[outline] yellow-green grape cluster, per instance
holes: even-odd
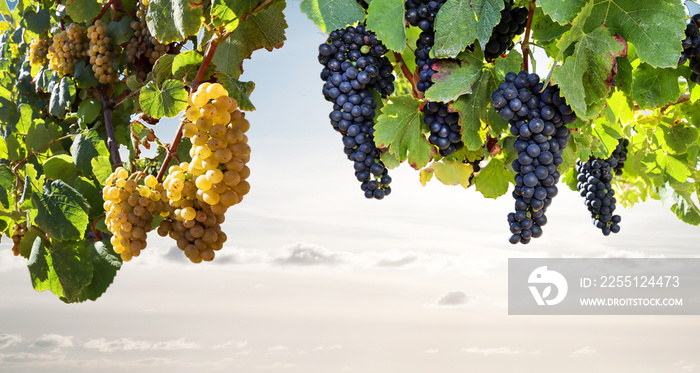
[[[115,46],[111,42],[111,38],[106,35],[108,28],[101,20],[97,20],[94,24],[88,28],[88,35],[90,39],[89,51],[90,61],[95,78],[102,84],[114,83],[118,78],[118,73],[116,68],[114,59],[119,52],[115,50]]]
[[[196,199],[195,188],[191,180],[184,180],[178,177],[170,178],[170,184],[177,189],[182,185],[183,189],[180,194],[181,198],[176,201],[171,200],[169,208],[170,219],[163,220],[157,230],[158,234],[164,237],[169,236],[176,241],[178,248],[184,251],[186,257],[195,263],[214,260],[215,252],[221,249],[227,238],[226,234],[222,232],[220,224],[224,222],[225,218],[223,214],[215,214],[209,205]],[[190,174],[187,172],[178,171],[183,174]],[[168,182],[167,178],[164,185]]]
[[[30,64],[37,66],[41,66],[48,62],[48,58],[49,48],[51,44],[51,39],[45,37],[41,37],[33,40],[30,45]]]
[[[53,42],[49,47],[50,68],[62,76],[67,75],[72,75],[74,72],[74,67],[77,62],[87,59],[88,53],[89,41],[87,37],[85,28],[76,23],[71,23],[65,30],[58,33],[53,36]]]
[[[186,121],[183,126],[183,135],[191,140],[192,146],[189,154],[193,157],[187,169],[196,177],[195,182],[198,189],[198,199],[209,204],[216,213],[224,213],[227,208],[240,202],[250,189],[250,185],[246,180],[250,174],[250,169],[245,165],[250,159],[251,149],[247,143],[248,139],[245,133],[251,126],[242,112],[238,110],[236,101],[228,96],[228,92],[218,83],[203,83],[188,99],[190,105],[186,112]]]
[[[12,251],[15,257],[16,256],[20,255],[20,242],[23,236],[26,234],[27,228],[26,222],[22,222],[14,225],[12,238],[13,244]]]
[[[146,18],[149,0],[141,0],[136,14],[138,19],[129,24],[134,31],[134,36],[131,38],[126,47],[127,62],[132,63],[138,58],[142,56],[148,60],[150,67],[163,55],[169,51],[169,45],[162,44],[154,37],[150,33],[147,27]],[[143,74],[145,78],[145,70]]]
[[[134,177],[130,177],[126,169],[119,167],[107,178],[103,193],[107,229],[112,233],[111,242],[115,252],[119,254],[124,261],[128,261],[135,256],[139,256],[141,252],[146,246],[146,235],[151,229],[153,218],[166,210],[166,203],[162,198],[164,191],[161,184],[159,184],[154,176],[147,176],[144,180],[144,185],[138,185]]]

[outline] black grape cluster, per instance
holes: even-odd
[[[433,28],[435,17],[438,11],[445,2],[445,0],[407,0],[405,3],[405,18],[411,25],[419,27],[422,31],[416,43],[415,57],[419,75],[419,82],[415,85],[419,91],[424,92],[432,85],[431,76],[436,72],[433,69],[433,60],[428,56],[434,44],[434,30]]]
[[[464,143],[462,142],[461,127],[459,124],[459,113],[449,112],[447,104],[440,102],[434,102],[426,101],[422,110],[425,115],[424,122],[430,129],[431,133],[429,137],[429,142],[438,147],[440,155],[444,156],[448,156],[453,154],[464,147]]]
[[[384,98],[394,92],[393,68],[390,62],[384,55],[387,50],[375,34],[358,25],[349,27],[331,32],[327,41],[319,46],[319,61],[324,67],[320,77],[326,82],[322,91],[326,100],[334,103],[330,118],[332,127],[343,135],[344,150],[349,159],[354,162],[355,175],[360,182],[366,198],[382,199],[391,193],[390,183],[391,179],[385,166],[380,159],[381,154],[374,141],[374,123],[376,104],[369,89],[374,87]]]
[[[528,9],[524,7],[519,7],[513,8],[513,1],[505,1],[505,7],[501,12],[501,18],[499,24],[493,29],[491,37],[484,47],[485,57],[487,61],[491,62],[512,49],[514,46],[513,38],[518,35],[522,34],[525,30],[528,16]]]
[[[682,40],[683,51],[679,60],[678,64],[683,65],[686,61],[690,61],[689,65],[692,71],[690,76],[690,80],[696,83],[700,83],[700,35],[697,34],[700,26],[700,14],[696,14],[692,18],[690,23],[686,27],[685,32],[686,38]]]
[[[585,198],[585,204],[590,212],[594,225],[601,230],[606,237],[611,233],[618,233],[620,229],[621,216],[612,214],[616,208],[616,201],[611,183],[615,175],[621,173],[627,151],[626,147],[629,142],[627,139],[621,139],[613,154],[608,159],[603,159],[592,157],[586,162],[577,161],[576,171],[578,172],[577,181],[577,186],[581,196]]]
[[[564,125],[575,122],[577,118],[573,111],[559,94],[558,86],[544,86],[537,74],[528,74],[525,70],[517,74],[510,72],[492,95],[492,103],[496,111],[511,124],[511,134],[518,137],[513,145],[519,156],[512,164],[513,168],[517,173],[515,177],[516,186],[513,195],[515,199],[515,213],[508,214],[508,220],[512,234],[509,241],[514,244],[519,242],[526,244],[533,238],[541,237],[542,233],[541,227],[548,223],[544,212],[558,192],[556,185],[560,177],[558,167],[563,161],[563,150],[567,145],[570,132]]]

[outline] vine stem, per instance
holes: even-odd
[[[202,81],[212,61],[215,52],[219,44],[225,40],[225,39],[231,33],[227,33],[219,39],[212,39],[209,43],[198,72],[191,84],[190,93],[195,91]],[[158,182],[162,182],[164,176],[168,168],[170,162],[176,153],[177,149],[182,137],[182,131],[186,121],[182,120],[178,128],[172,143],[169,147],[165,158],[157,175]]]
[[[534,2],[530,1],[528,5],[529,7],[529,11],[527,23],[525,33],[524,39],[521,45],[522,47],[522,54],[523,60],[522,67],[524,71],[528,71],[528,61],[530,51],[529,47],[529,43],[531,28],[534,12],[535,7],[534,6]]]
[[[100,12],[93,20],[93,22],[101,18],[111,6],[115,0],[109,0],[108,2],[104,4]]]
[[[24,158],[17,163],[13,168],[12,172],[17,175],[18,168],[23,164],[30,158],[36,155],[44,150],[48,147],[60,141],[83,134],[88,132],[82,132],[84,133],[70,134],[66,135],[52,140],[46,144]]]
[[[691,96],[689,92],[685,92],[687,93],[682,94],[677,101],[672,103],[668,103],[662,107],[661,106],[660,112],[662,113],[671,106],[672,106],[685,102],[689,101]]]
[[[122,165],[122,161],[119,153],[118,144],[115,138],[115,136],[112,118],[112,109],[107,100],[102,90],[98,88],[98,91],[103,108],[103,113],[107,135],[108,135],[107,144],[113,159],[115,168]]]
[[[420,94],[416,87],[416,83],[415,80],[416,76],[411,73],[403,59],[402,55],[397,52],[393,52],[395,58],[397,62],[401,64],[401,70],[403,74],[411,84],[412,88],[412,96],[415,98],[420,98]]]

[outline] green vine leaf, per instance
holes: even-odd
[[[391,50],[401,53],[406,46],[406,35],[404,13],[405,15],[404,0],[373,0],[368,8],[367,23],[367,28],[375,32],[384,45]]]
[[[678,80],[680,75],[678,69],[664,68],[663,69],[655,68],[648,64],[642,63],[634,72],[633,76],[634,78],[632,86],[632,97],[641,108],[652,108],[664,105],[668,103],[675,102],[681,94]]]
[[[71,147],[71,152],[75,166],[81,172],[86,175],[93,175],[93,168],[91,164],[92,159],[98,156],[105,156],[110,155],[104,140],[100,136],[96,130],[91,130],[86,133],[76,136]]]
[[[434,147],[430,145],[422,131],[422,118],[419,101],[410,96],[399,96],[391,98],[389,103],[382,108],[382,113],[377,119],[374,137],[375,142],[379,148],[389,148],[389,152],[396,156],[401,161],[408,160],[409,164],[416,169],[424,167],[430,160],[435,151]]]
[[[112,283],[116,275],[122,264],[122,260],[119,255],[114,252],[109,240],[105,240],[92,243],[87,241],[84,242],[85,248],[89,255],[94,269],[92,278],[89,284],[83,288],[79,295],[76,295],[71,302],[82,302],[88,300],[95,300],[101,296],[108,288]]]
[[[460,115],[460,120],[462,127],[462,139],[467,149],[472,150],[476,150],[482,147],[483,143],[483,139],[480,133],[482,118],[486,118],[488,114],[488,108],[491,93],[495,88],[494,86],[495,82],[492,74],[490,70],[485,70],[480,73],[475,85],[472,94],[463,95],[456,100],[452,106]]]
[[[152,80],[142,88],[139,97],[139,102],[145,114],[154,118],[170,117],[174,117],[187,108],[187,100],[188,94],[182,82],[170,79],[164,82],[161,89]]]
[[[218,66],[220,71],[232,77],[237,78],[242,74],[243,70],[242,66],[243,60],[249,58],[254,51],[264,47],[269,51],[281,47],[286,39],[285,32],[287,25],[283,12],[285,5],[285,1],[279,1],[264,10],[254,13],[247,17],[245,21],[240,23],[230,36],[217,48],[212,61]]]
[[[434,65],[437,72],[431,77],[433,84],[425,93],[425,97],[429,100],[434,101],[450,102],[462,95],[472,93],[472,88],[481,75],[481,71],[483,66],[483,58],[478,57],[470,52],[465,52],[460,54],[456,60],[438,60]]]
[[[66,13],[74,22],[81,23],[91,20],[98,16],[101,10],[101,4],[96,0],[68,0],[65,5],[66,5]]]
[[[37,210],[37,215],[34,222],[44,231],[48,233],[52,238],[59,241],[72,240],[78,240],[82,238],[89,221],[88,216],[89,205],[82,195],[76,191],[73,187],[60,180],[56,180],[51,183],[45,185],[43,194],[35,193],[32,196],[32,201]]]
[[[434,175],[443,185],[460,185],[466,189],[470,185],[469,180],[473,173],[473,166],[462,162],[448,159],[442,159],[441,161],[433,163],[428,167],[424,169],[426,173],[434,174]],[[430,180],[433,177],[427,175],[423,176],[423,170],[421,170],[421,181],[425,177],[425,181],[422,181],[424,186],[426,181]]]
[[[300,7],[302,12],[321,29],[322,32],[327,33],[331,31],[361,22],[365,16],[364,10],[355,0],[302,0]]]
[[[66,111],[72,104],[76,96],[76,88],[73,80],[67,77],[63,77],[58,84],[54,85],[49,104],[49,113],[59,118],[64,118]]]
[[[489,162],[474,179],[474,183],[477,191],[481,193],[486,198],[496,198],[504,195],[507,191],[510,183],[515,184],[513,174],[508,171],[503,160],[496,158],[492,158]]]
[[[255,87],[255,82],[245,82],[232,78],[225,74],[221,73],[216,74],[217,79],[224,87],[228,92],[230,97],[236,100],[240,109],[247,111],[252,111],[256,110],[249,98]]]
[[[203,18],[203,2],[199,2],[191,0],[151,0],[149,4],[147,16],[147,24],[149,32],[159,41],[164,44],[170,43],[183,40],[191,36],[196,36],[202,26]]]
[[[84,287],[89,284],[93,276],[93,268],[89,254],[81,241],[52,241],[48,248],[39,236],[34,242],[30,256],[27,264],[35,290],[40,291],[50,290],[66,303],[70,303],[78,300]]]
[[[454,58],[476,39],[483,45],[487,43],[494,27],[498,24],[501,18],[500,12],[504,7],[504,2],[500,0],[485,0],[481,1],[463,0],[448,0],[440,9],[435,20],[435,40],[434,53],[436,58]]]
[[[177,55],[173,60],[171,65],[173,79],[181,80],[187,83],[193,81],[197,74],[200,66],[201,66],[203,59],[202,55],[195,51],[187,51]],[[205,73],[203,80],[208,80],[213,74],[216,67],[214,64],[210,64]]]
[[[557,0],[537,0],[538,5],[541,7],[542,11],[555,21],[562,25],[564,25],[570,22],[583,5],[582,0],[569,0],[565,1]]]

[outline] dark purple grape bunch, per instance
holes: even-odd
[[[405,3],[405,18],[410,25],[419,27],[422,31],[416,43],[415,60],[418,69],[419,81],[415,86],[419,91],[424,92],[432,85],[431,77],[435,72],[433,65],[434,61],[429,57],[430,51],[433,47],[434,43],[434,22],[436,14],[445,2],[445,0],[407,0]]]
[[[459,114],[448,110],[448,105],[441,102],[432,102],[426,101],[423,107],[424,118],[424,122],[430,130],[429,142],[438,147],[440,155],[445,156],[449,156],[465,147],[462,141],[461,128],[459,124]]]
[[[576,170],[578,172],[577,181],[577,187],[581,196],[585,198],[585,203],[591,215],[593,225],[602,231],[605,236],[619,232],[621,219],[620,215],[613,215],[616,208],[616,202],[615,193],[612,187],[611,183],[618,169],[620,173],[625,161],[620,162],[620,158],[621,152],[614,152],[608,159],[603,159],[591,157],[585,162],[577,161]],[[621,139],[616,151],[624,144],[625,139]]]
[[[388,170],[380,159],[381,153],[374,141],[374,123],[377,105],[369,89],[374,88],[384,97],[394,92],[392,68],[390,62],[383,55],[387,50],[376,37],[363,26],[359,25],[332,31],[327,41],[319,46],[319,61],[324,67],[320,77],[325,81],[322,91],[326,100],[333,103],[333,110],[329,115],[332,127],[343,135],[344,152],[354,164],[355,174],[367,199],[382,199],[391,193],[391,178],[388,174]]]
[[[683,65],[689,60],[689,66],[692,71],[690,76],[690,80],[696,83],[700,83],[700,37],[699,33],[700,21],[700,14],[696,14],[691,19],[685,30],[686,37],[682,40],[683,51],[679,59],[678,65]]]
[[[490,62],[494,61],[500,56],[511,50],[514,46],[513,39],[518,35],[522,34],[525,30],[529,13],[527,8],[523,7],[517,7],[513,8],[513,1],[505,1],[505,6],[501,13],[501,18],[499,24],[494,27],[490,38],[484,47],[485,59]]]
[[[511,124],[511,133],[518,138],[513,145],[519,157],[511,163],[516,174],[515,179],[516,184],[513,194],[515,201],[515,213],[508,214],[508,220],[512,234],[509,241],[514,244],[519,242],[525,244],[542,235],[542,227],[548,222],[544,212],[558,193],[556,184],[561,177],[557,167],[563,163],[563,150],[567,146],[570,132],[565,125],[577,121],[576,115],[560,94],[557,86],[544,86],[537,74],[528,74],[525,70],[517,74],[510,72],[492,95],[492,104],[497,112]]]
[[[629,139],[623,138],[618,140],[618,144],[609,159],[612,169],[616,176],[621,176],[624,165],[625,160],[626,162],[628,152],[627,148],[629,145]]]

